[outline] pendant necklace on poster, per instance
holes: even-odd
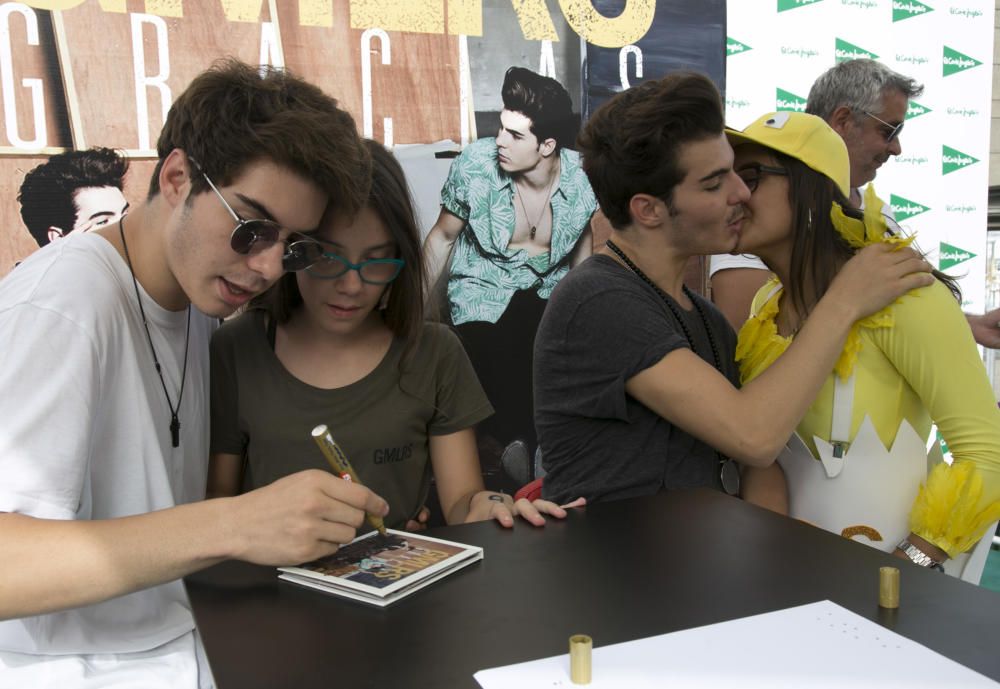
[[[692,352],[698,354],[693,337],[682,315],[670,297],[644,273],[633,262],[610,238],[605,244],[624,264],[629,270],[653,289],[668,308],[680,326]],[[738,495],[740,487],[740,477],[738,468],[733,460],[716,451],[719,464],[719,476],[724,491],[730,495]],[[716,342],[703,309],[686,285],[682,285],[682,290],[692,303],[706,332],[711,349],[716,370],[724,375],[721,359]]]
[[[530,228],[529,232],[531,241],[535,239],[537,231],[537,226],[540,224],[549,205],[555,183],[559,176],[559,166],[557,165],[549,185],[547,195],[537,219],[534,223],[531,223],[524,202],[523,197],[519,189],[516,181],[513,182],[515,193],[520,203],[526,222],[529,223]]]
[[[178,415],[184,391],[188,356],[191,313],[191,305],[187,306],[187,321],[185,337],[185,347],[181,381],[176,408],[172,403],[151,337],[138,286],[126,241],[123,226],[124,216],[119,221],[119,230],[126,260],[131,275],[140,312],[147,339],[151,350],[155,369],[160,380],[167,403],[171,413],[171,419],[169,427],[173,449],[179,447],[180,441],[180,423]]]

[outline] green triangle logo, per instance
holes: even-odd
[[[931,12],[933,8],[923,3],[912,0],[893,0],[892,5],[892,22],[900,21]]]
[[[805,108],[807,102],[805,98],[784,90],[780,88],[776,88],[776,101],[775,110],[780,111],[784,111],[805,112]]]
[[[948,174],[971,165],[980,161],[969,155],[942,144],[942,175]]]
[[[975,257],[977,255],[968,251],[941,241],[938,256],[940,270],[946,270],[956,265],[958,265]]]
[[[796,9],[803,6],[817,3],[823,0],[777,0],[777,11],[780,12]]]
[[[973,58],[946,46],[943,46],[943,76],[949,76],[959,72],[964,71],[983,64],[983,63]]]
[[[911,119],[931,112],[933,110],[914,101],[909,101],[907,112],[904,119]]]
[[[918,203],[894,194],[890,194],[890,206],[894,216],[897,221],[905,220],[930,210],[930,208]]]
[[[835,62],[838,63],[861,58],[876,59],[880,56],[839,38],[835,38]]]
[[[752,49],[751,47],[731,37],[727,37],[727,56],[730,56],[746,52]]]

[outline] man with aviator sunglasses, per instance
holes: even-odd
[[[385,515],[389,506],[371,491],[318,471],[301,472],[237,497],[204,501],[208,458],[209,339],[220,318],[228,316],[288,270],[299,270],[325,258],[321,246],[308,238],[328,206],[354,213],[367,197],[371,162],[351,117],[319,89],[286,72],[227,61],[199,75],[172,105],[157,145],[159,157],[146,199],[117,223],[86,234],[78,233],[39,249],[0,283],[0,416],[5,419],[0,450],[0,550],[4,555],[4,584],[0,589],[0,686],[165,686],[201,689],[214,686],[180,577],[228,558],[286,566],[329,554],[353,538],[366,513]]]
[[[863,207],[861,189],[875,178],[878,170],[890,157],[902,153],[900,138],[911,97],[919,97],[923,92],[922,85],[874,60],[858,59],[840,63],[828,70],[815,81],[809,93],[805,112],[822,117],[841,137],[847,146],[850,163],[851,204],[859,208]],[[712,257],[710,267],[713,302],[723,311],[734,328],[739,329],[749,314],[752,298],[771,274],[757,257],[746,255],[721,255]],[[978,344],[992,349],[1000,348],[1000,308],[983,314],[965,314]],[[904,232],[893,219],[891,209],[886,205],[882,210],[890,230],[899,233]]]
[[[283,227],[272,219],[244,219],[232,208],[207,174],[203,172],[195,159],[189,156],[188,160],[207,183],[233,219],[237,223],[230,236],[230,247],[238,254],[258,254],[273,246],[283,234]],[[282,241],[286,248],[282,256],[282,269],[291,273],[305,268],[322,257],[321,249],[317,249],[316,242],[299,233],[291,233]]]
[[[900,137],[910,98],[919,97],[923,91],[922,85],[874,60],[858,59],[840,63],[823,73],[811,87],[805,111],[823,118],[843,139],[848,149],[850,164],[851,203],[860,208],[862,204],[861,188],[874,179],[878,170],[890,157],[901,154]],[[713,300],[737,331],[747,318],[753,296],[770,274],[762,262],[752,255],[720,255],[711,257],[710,269]],[[749,186],[751,179],[760,179],[754,171],[737,171]],[[891,210],[886,206],[883,211],[891,228],[901,231],[891,217]]]

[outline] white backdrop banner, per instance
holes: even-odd
[[[882,166],[874,183],[879,196],[890,204],[899,223],[918,236],[917,243],[942,270],[961,278],[965,311],[982,312],[985,292],[985,263],[994,19],[994,3],[981,0],[920,2],[911,0],[732,0],[728,4],[727,88],[726,103],[728,125],[742,128],[764,113],[775,110],[803,110],[813,80],[836,62],[863,57],[876,59],[899,72],[916,79],[926,87],[922,96],[911,102],[901,137],[902,153]]]

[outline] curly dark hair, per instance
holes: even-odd
[[[158,176],[163,162],[174,149],[180,149],[197,161],[201,170],[219,186],[230,185],[253,161],[269,161],[287,168],[313,181],[328,194],[331,205],[346,212],[354,212],[366,202],[369,189],[371,161],[350,114],[340,108],[337,101],[313,85],[283,69],[250,65],[228,58],[198,75],[172,105],[157,142],[159,160],[151,180],[148,197],[152,200],[159,192]],[[192,175],[192,194],[209,191],[203,175]]]
[[[86,150],[70,151],[52,156],[26,174],[17,197],[23,222],[38,244],[42,246],[49,242],[48,230],[53,227],[69,232],[75,224],[78,210],[75,199],[77,189],[92,187],[114,187],[123,191],[123,180],[128,170],[129,161],[112,148],[95,147]]]
[[[578,140],[583,166],[602,210],[614,228],[621,229],[630,224],[629,203],[635,194],[644,193],[663,198],[671,212],[674,187],[682,181],[687,172],[679,167],[679,154],[684,145],[721,135],[724,125],[721,97],[714,83],[701,73],[681,71],[672,73],[660,79],[647,81],[617,95],[602,105],[588,120]]]
[[[570,95],[558,81],[552,78],[540,75],[528,69],[514,66],[507,69],[501,91],[502,100],[505,109],[521,113],[531,120],[530,131],[541,143],[551,138],[556,142],[555,152],[573,143],[578,125],[578,119],[573,113]]]

